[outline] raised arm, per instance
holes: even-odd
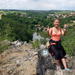
[[[67,31],[67,27],[68,27],[65,23],[64,28],[61,29],[61,30],[63,37],[66,33]]]
[[[52,33],[52,28],[48,28],[47,30],[49,37]]]

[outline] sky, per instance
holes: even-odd
[[[75,1],[73,0],[0,0],[0,9],[14,9],[27,10],[75,10]]]

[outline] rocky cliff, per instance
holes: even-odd
[[[0,55],[0,75],[36,75],[37,73],[37,69],[36,68],[38,60],[38,58],[37,51],[32,48],[31,44],[29,45],[23,45],[19,47],[13,47],[7,50],[1,54]],[[70,62],[70,66],[74,69],[70,71],[62,71],[64,70],[60,71],[52,70],[48,69],[45,74],[46,75],[75,75],[75,69],[74,71],[75,65],[74,61],[75,63],[75,59],[74,58],[70,58],[73,60]]]

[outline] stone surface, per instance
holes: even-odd
[[[26,45],[27,46],[23,45],[20,47],[12,48],[8,50],[7,50],[1,54],[0,55],[0,75],[35,75],[36,73],[37,58],[37,52],[32,49],[31,45],[28,46]]]
[[[38,61],[38,55],[37,51],[32,48],[31,44],[27,44],[29,45],[23,45],[20,47],[13,47],[7,50],[1,54],[0,55],[0,75],[36,75],[37,71],[36,69]],[[75,67],[75,57],[71,57],[73,58],[70,58],[69,66],[74,69],[70,71],[62,71],[64,70],[59,71],[48,69],[45,73],[44,75],[75,75],[75,69],[74,71]]]
[[[48,70],[46,74],[44,75],[75,75],[75,70],[68,71],[60,70],[60,71]]]

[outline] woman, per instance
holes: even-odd
[[[49,36],[51,36],[51,38],[49,42],[50,42],[50,46],[49,51],[51,54],[51,55],[55,57],[57,66],[57,69],[61,69],[60,66],[60,59],[63,65],[65,70],[70,70],[67,65],[65,57],[66,53],[62,45],[61,44],[61,36],[65,35],[66,31],[66,29],[67,25],[64,25],[64,29],[63,30],[60,26],[60,20],[59,19],[55,19],[53,23],[54,25],[54,27],[50,28],[47,29]]]

